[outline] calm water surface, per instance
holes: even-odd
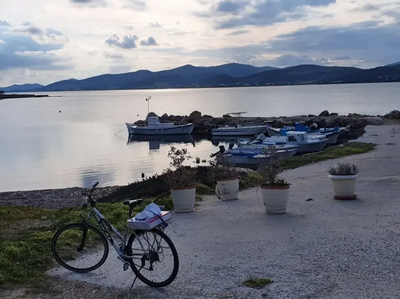
[[[323,110],[345,114],[352,112],[371,115],[384,114],[399,107],[400,84],[390,84],[366,84],[243,88],[156,90],[58,92],[48,93],[52,98],[13,99],[0,101],[0,191],[8,191],[71,187],[75,186],[87,187],[97,180],[102,186],[126,184],[140,178],[142,172],[148,175],[159,173],[168,166],[167,153],[171,145],[187,147],[193,156],[208,160],[209,154],[218,150],[217,144],[207,140],[194,141],[191,137],[180,139],[151,139],[129,140],[124,122],[133,122],[139,119],[144,119],[147,113],[146,97],[151,96],[150,110],[160,115],[164,113],[189,115],[194,109],[217,117],[228,112],[247,111],[247,116],[272,116],[306,114],[318,114]]]

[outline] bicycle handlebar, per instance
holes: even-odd
[[[93,193],[93,192],[97,186],[98,186],[99,182],[96,182],[93,186],[89,193],[89,194]]]
[[[94,191],[97,186],[98,186],[99,182],[97,182],[92,186],[91,190],[87,193],[82,192],[84,193],[81,194],[86,196],[86,201],[82,203],[82,208],[86,208],[87,206],[87,204],[91,204],[92,207],[94,207],[95,203],[95,199],[94,201],[91,197],[91,195]]]

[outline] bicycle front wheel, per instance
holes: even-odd
[[[154,229],[150,231],[137,231],[131,235],[128,241],[128,255],[134,257],[129,260],[132,270],[139,279],[148,285],[154,287],[163,287],[168,285],[173,282],[177,275],[179,267],[179,263],[178,254],[173,243],[165,233],[157,229]]]
[[[51,246],[51,250],[54,257],[59,264],[68,270],[80,273],[86,273],[94,270],[100,267],[104,263],[108,256],[109,248],[107,241],[103,234],[96,228],[87,224],[81,223],[74,223],[63,227],[56,232],[52,240]]]

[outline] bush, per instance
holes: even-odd
[[[342,162],[329,168],[328,173],[331,175],[355,175],[359,173],[359,171],[356,165],[350,163],[346,163]]]
[[[283,170],[281,165],[282,159],[277,152],[276,147],[272,145],[267,147],[263,149],[264,158],[261,159],[260,165],[257,171],[263,178],[263,185],[272,187],[275,186],[286,186],[291,185],[283,179],[279,178],[279,175]]]
[[[188,187],[196,186],[196,181],[197,169],[193,168],[189,166],[184,166],[183,163],[187,160],[192,159],[189,152],[185,149],[178,149],[173,146],[171,146],[167,156],[171,159],[170,166],[171,168],[165,170],[164,172],[166,176],[166,181],[168,185],[171,189],[180,189]]]

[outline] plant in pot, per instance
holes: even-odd
[[[262,176],[263,182],[260,186],[262,197],[264,204],[266,213],[273,214],[279,214],[286,213],[286,211],[288,200],[290,184],[285,179],[279,178],[279,175],[282,171],[281,163],[282,159],[277,152],[276,147],[272,145],[267,147],[263,149],[264,157],[260,159],[260,164],[257,170],[258,173]]]
[[[175,212],[181,213],[194,211],[196,190],[196,179],[197,169],[184,165],[185,161],[192,159],[187,149],[179,149],[171,146],[167,156],[171,159],[170,163],[170,167],[163,172],[166,176],[166,182],[170,189]]]
[[[215,159],[211,161],[210,160],[209,176],[212,182],[216,182],[215,192],[218,198],[224,201],[238,200],[239,186],[239,175],[237,170],[231,165],[227,156],[222,153]]]
[[[359,171],[356,165],[349,163],[342,162],[328,168],[329,177],[333,183],[334,197],[336,199],[355,199],[358,197],[354,194],[355,190],[355,184]]]

